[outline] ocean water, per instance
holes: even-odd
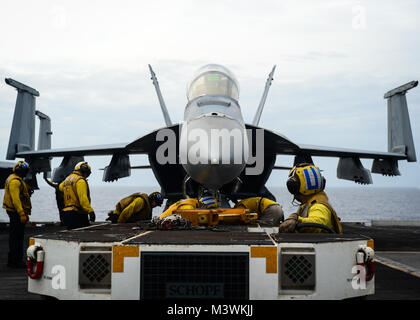
[[[368,186],[359,186],[361,187],[339,188],[328,188],[326,191],[331,203],[343,222],[359,222],[370,223],[371,220],[420,220],[420,189],[416,188],[376,188]],[[91,186],[91,192],[92,206],[96,213],[97,221],[104,221],[107,217],[107,212],[114,209],[117,202],[124,197],[135,192],[142,192],[149,193],[157,189],[153,187],[117,186]],[[55,194],[54,189],[47,186],[43,186],[33,194],[31,199],[33,208],[30,220],[35,221],[58,221],[58,212],[55,199]],[[276,197],[278,202],[282,205],[286,217],[298,209],[292,205],[292,197],[285,188],[277,187],[271,187],[270,190]],[[2,207],[0,210],[0,222],[8,222],[9,220],[5,211]],[[164,206],[160,207],[156,207],[153,212],[154,217],[160,215]],[[3,200],[4,190],[0,190],[0,199]]]

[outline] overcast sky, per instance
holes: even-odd
[[[0,8],[0,161],[5,159],[17,91],[3,83],[3,78],[10,77],[35,88],[40,92],[36,108],[52,117],[53,147],[85,146],[131,141],[144,134],[165,125],[147,66],[151,63],[156,73],[173,123],[182,121],[186,98],[186,86],[195,70],[208,63],[217,63],[227,66],[236,76],[241,88],[239,101],[246,121],[251,122],[260,100],[267,76],[273,65],[278,65],[260,123],[262,127],[281,133],[293,141],[299,143],[380,151],[387,151],[387,123],[385,92],[409,81],[420,79],[420,61],[420,2],[416,0],[395,1],[387,0],[354,1],[348,0],[312,1],[229,1],[225,0],[133,1],[6,1],[1,0]],[[400,161],[399,166],[402,176],[393,178],[372,175],[374,186],[420,187],[420,164]],[[416,148],[420,150],[420,88],[415,88],[407,94],[412,129]],[[314,158],[315,163],[323,169],[329,186],[355,186],[354,182],[336,179],[337,158]],[[146,170],[137,170],[128,178],[120,180],[113,185],[158,185],[152,173]],[[96,170],[107,165],[111,157],[86,157],[94,169],[90,184],[101,184],[102,171]],[[287,171],[275,171],[269,181],[269,185],[284,186]],[[292,165],[293,157],[278,156],[277,165]],[[147,164],[146,156],[133,156],[131,160],[132,165]],[[370,170],[372,160],[361,162]],[[60,160],[54,160],[56,166]]]

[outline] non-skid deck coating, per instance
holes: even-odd
[[[369,299],[420,300],[420,277],[415,275],[416,267],[420,262],[420,227],[371,227],[360,224],[349,224],[343,223],[344,235],[340,237],[342,241],[348,240],[372,238],[375,242],[375,250],[379,259],[376,263],[375,288],[375,294],[367,297]],[[238,244],[238,240],[250,244],[272,244],[272,239],[265,233],[252,233],[245,236],[240,232],[240,227],[227,231],[220,230],[216,231],[203,230],[185,231],[158,231],[145,233],[149,230],[141,230],[135,225],[100,225],[93,228],[68,232],[63,227],[51,225],[40,227],[27,227],[25,233],[25,244],[27,244],[30,237],[37,236],[44,238],[86,242],[115,242],[129,240],[124,243],[164,243],[180,241],[199,241],[203,244],[219,241],[219,245],[223,243]],[[0,300],[25,300],[40,299],[40,297],[27,292],[27,278],[25,269],[11,269],[6,266],[8,247],[8,228],[1,224],[0,229]],[[329,241],[336,235],[307,235],[303,237],[298,235],[279,235],[277,240],[293,242],[304,239],[308,241]],[[386,258],[386,263],[379,263],[381,257]]]
[[[220,225],[215,228],[194,228],[191,230],[154,230],[144,226],[133,224],[105,224],[92,227],[68,231],[61,231],[38,236],[44,238],[67,241],[88,242],[122,242],[133,245],[144,244],[209,245],[273,245],[274,241],[279,243],[283,242],[300,243],[343,242],[341,241],[363,240],[370,239],[366,235],[351,233],[342,235],[330,234],[268,234],[264,230],[258,231],[256,228],[254,232],[247,232],[248,226],[228,225]]]

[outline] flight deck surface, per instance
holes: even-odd
[[[87,228],[67,231],[67,230],[55,232],[38,236],[36,238],[68,241],[85,242],[122,242],[126,245],[152,244],[187,245],[269,245],[282,242],[293,243],[310,243],[337,242],[369,239],[369,237],[361,234],[347,234],[343,235],[331,234],[283,234],[271,233],[257,227],[244,225],[220,225],[216,227],[197,227],[187,230],[158,230],[139,224],[100,224]]]

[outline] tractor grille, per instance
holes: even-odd
[[[81,288],[111,288],[111,253],[107,253],[103,252],[99,253],[87,252],[81,252],[79,258],[79,284]]]
[[[183,253],[155,252],[143,252],[141,258],[141,299],[178,298],[195,298],[208,299],[212,298],[245,299],[249,298],[249,253],[195,253],[187,252]]]
[[[308,250],[300,250],[296,252],[288,251],[282,252],[280,257],[281,261],[280,263],[281,269],[280,285],[282,289],[290,289],[313,290],[315,287],[315,253],[312,248]]]

